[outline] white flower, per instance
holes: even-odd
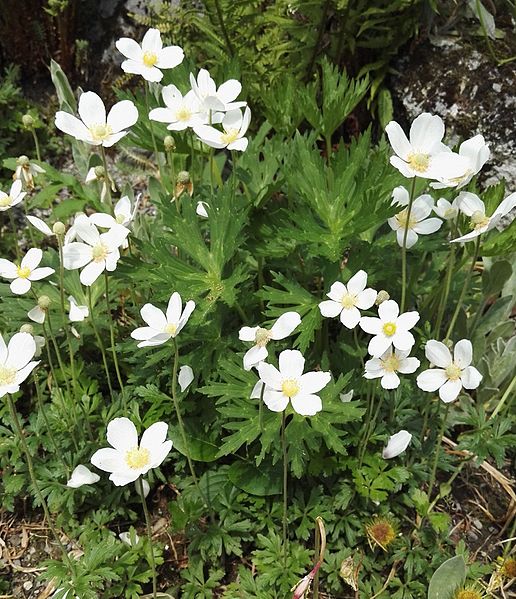
[[[443,198],[438,199],[436,206],[433,207],[434,212],[441,218],[445,220],[452,220],[456,219],[459,213],[458,197],[451,203],[447,200]]]
[[[73,223],[82,242],[70,242],[63,247],[63,264],[66,269],[71,270],[82,268],[80,279],[81,283],[90,287],[104,271],[114,271],[120,256],[119,248],[123,243],[130,231],[121,225],[116,224],[106,233],[100,234],[97,228],[92,223],[81,219],[80,223]]]
[[[188,365],[183,365],[179,370],[178,381],[181,391],[184,392],[187,387],[191,384],[194,379],[194,374],[192,368]]]
[[[69,311],[69,318],[70,322],[81,322],[89,316],[89,308],[84,305],[78,305],[74,297],[72,296],[68,296],[68,300],[70,304]]]
[[[451,179],[464,176],[469,166],[469,161],[464,157],[452,152],[449,148],[442,143],[445,130],[443,121],[439,116],[423,113],[414,120],[410,129],[410,142],[406,136],[399,124],[392,120],[385,129],[391,145],[397,155],[390,158],[390,163],[406,177],[411,178],[415,176],[432,179],[444,182]]]
[[[242,327],[239,332],[239,339],[242,341],[253,342],[256,344],[245,353],[243,360],[243,365],[245,370],[249,370],[260,362],[266,359],[268,355],[267,345],[270,340],[281,340],[292,334],[301,322],[301,318],[297,312],[290,311],[281,315],[273,325],[270,330],[260,327]]]
[[[35,163],[30,161],[28,157],[22,154],[16,161],[17,165],[13,177],[14,180],[20,180],[22,183],[24,188],[29,189],[34,189],[34,178],[39,174],[47,172],[44,169]]]
[[[150,28],[146,33],[143,38],[141,46],[134,40],[130,38],[120,38],[116,43],[116,48],[128,59],[121,63],[122,70],[127,73],[140,75],[146,80],[152,82],[157,82],[161,81],[163,74],[160,69],[171,69],[179,65],[184,60],[184,51],[178,46],[168,46],[163,48],[161,37],[159,30]]]
[[[139,115],[136,106],[130,100],[124,100],[114,104],[106,118],[106,110],[102,100],[95,92],[83,92],[79,100],[78,110],[80,119],[64,111],[57,111],[55,118],[55,124],[57,128],[81,141],[97,146],[110,147],[118,141],[128,133],[127,129],[136,123]]]
[[[41,324],[45,322],[47,310],[42,308],[38,304],[27,313],[28,318],[34,322]]]
[[[159,122],[168,123],[167,129],[177,131],[184,130],[189,127],[194,127],[208,122],[208,113],[201,112],[199,101],[191,89],[184,97],[175,85],[168,85],[162,89],[162,95],[166,108],[159,107],[150,111],[149,118]]]
[[[82,465],[78,465],[73,471],[71,476],[66,485],[71,488],[78,488],[84,485],[94,484],[100,480],[100,476],[96,473],[92,473],[86,466]]]
[[[470,217],[470,223],[473,230],[469,233],[451,241],[454,242],[464,242],[472,240],[484,233],[489,231],[496,227],[502,218],[513,210],[516,206],[516,191],[503,200],[490,217],[486,216],[484,203],[479,197],[472,193],[468,192],[461,192],[457,199],[458,205],[461,212]]]
[[[141,341],[137,347],[157,346],[164,343],[171,338],[175,338],[186,324],[195,307],[195,301],[189,300],[186,304],[183,311],[180,293],[174,292],[170,298],[165,315],[160,309],[149,303],[145,304],[140,311],[142,317],[148,326],[135,329],[131,334],[131,338]]]
[[[368,347],[369,354],[374,357],[379,357],[386,352],[388,348],[392,345],[397,349],[403,351],[410,351],[415,342],[414,336],[409,332],[419,320],[419,314],[417,311],[405,312],[399,316],[399,305],[393,300],[387,300],[378,307],[379,318],[373,317],[362,317],[359,323],[361,328],[366,332],[375,336],[370,341]]]
[[[468,161],[468,168],[464,175],[448,180],[443,183],[432,182],[430,185],[435,189],[439,189],[447,187],[452,187],[461,188],[471,181],[474,175],[478,173],[489,158],[490,154],[489,148],[482,135],[477,135],[472,138],[463,142],[460,147],[458,153]]]
[[[132,207],[131,202],[128,196],[124,196],[114,205],[114,217],[106,213],[95,213],[89,216],[89,221],[98,227],[111,229],[117,225],[121,225],[127,228],[134,219],[138,208],[139,195],[135,202],[134,207]],[[124,249],[128,247],[128,242],[126,238],[120,246]]]
[[[416,380],[418,387],[425,391],[433,392],[439,389],[439,395],[441,400],[446,403],[454,401],[458,396],[462,388],[471,389],[477,389],[483,377],[477,369],[470,365],[472,360],[472,344],[468,339],[462,339],[455,344],[453,358],[447,346],[436,340],[429,340],[425,347],[425,354],[430,363],[438,367],[426,370],[419,374]]]
[[[326,317],[335,317],[340,315],[340,319],[343,325],[352,330],[359,322],[361,315],[360,310],[366,310],[372,307],[375,302],[378,293],[372,288],[366,288],[367,282],[367,273],[361,270],[351,277],[346,285],[338,281],[333,283],[327,296],[331,299],[323,301],[319,304],[319,308],[322,315]]]
[[[166,441],[168,426],[165,422],[158,422],[152,425],[143,433],[140,443],[138,443],[138,436],[135,425],[127,418],[114,418],[107,426],[107,441],[112,447],[98,450],[91,458],[91,463],[99,469],[111,473],[109,479],[117,486],[122,486],[135,481],[142,475],[146,474],[151,469],[160,466],[172,448],[172,441]]]
[[[121,532],[119,535],[120,540],[124,543],[130,546],[136,545],[139,542],[140,538],[133,529],[133,533],[132,536],[130,531]],[[133,542],[131,536],[134,540],[134,544]]]
[[[353,389],[348,392],[344,394],[344,393],[339,394],[339,399],[340,397],[341,402],[346,403],[350,402],[352,399],[354,394],[354,390]]]
[[[31,288],[32,281],[38,281],[53,274],[55,270],[51,268],[47,267],[38,268],[43,256],[42,250],[38,248],[30,248],[22,260],[19,266],[5,259],[0,259],[0,276],[12,280],[10,287],[13,294],[22,295],[28,292]]]
[[[400,430],[399,432],[391,436],[388,441],[387,446],[383,449],[382,456],[385,459],[390,459],[396,457],[405,451],[411,441],[412,435],[405,430]]]
[[[66,233],[64,239],[64,246],[76,240],[83,241],[80,237],[77,227],[82,223],[87,225],[91,224],[89,216],[83,213],[77,213],[73,223]]]
[[[394,389],[398,387],[401,381],[396,372],[404,374],[410,374],[416,371],[421,362],[415,357],[409,357],[410,350],[401,351],[397,349],[393,352],[392,345],[379,357],[374,357],[366,362],[364,377],[367,379],[381,378],[381,386],[385,389]]]
[[[36,352],[36,343],[32,335],[24,332],[20,332],[13,335],[7,347],[2,336],[0,334],[0,398],[8,393],[11,394],[18,392],[21,383],[25,381],[34,368],[39,364],[39,361],[31,361]]]
[[[225,112],[246,106],[245,101],[234,102],[240,93],[242,88],[240,82],[234,79],[229,80],[225,82],[217,89],[216,84],[206,69],[200,69],[196,79],[192,73],[190,73],[190,81],[192,89],[199,101],[201,109],[205,112],[214,111],[221,111]]]
[[[304,416],[311,416],[322,410],[322,403],[320,398],[316,393],[323,389],[331,379],[331,374],[327,372],[310,372],[303,374],[305,360],[300,351],[294,350],[283,350],[279,356],[279,370],[272,365],[265,362],[260,362],[257,367],[261,381],[266,384],[263,396],[264,402],[270,410],[277,412],[284,411],[290,401],[295,412]]]
[[[10,190],[8,194],[0,190],[0,211],[6,211],[14,206],[18,204],[23,200],[27,193],[22,191],[22,184],[21,180],[17,179],[12,184]]]
[[[206,218],[210,217],[209,216],[206,208],[209,208],[209,204],[200,200],[197,203],[196,210],[196,214],[201,217]]]
[[[438,230],[442,226],[442,221],[437,218],[427,218],[431,213],[433,206],[433,200],[430,195],[425,194],[415,199],[412,204],[410,216],[407,224],[408,211],[408,207],[404,209],[393,217],[388,219],[388,223],[392,230],[396,231],[397,241],[400,247],[403,247],[403,241],[405,233],[405,228],[408,226],[406,241],[406,247],[410,248],[414,246],[418,239],[418,234],[429,234]],[[408,206],[409,200],[409,193],[402,185],[393,190],[393,205]]]
[[[199,125],[194,128],[196,135],[205,143],[211,147],[219,149],[224,148],[231,150],[245,151],[248,144],[248,140],[245,135],[249,125],[251,117],[250,107],[246,107],[244,113],[239,109],[228,111],[225,115],[222,121],[223,132],[209,125]]]

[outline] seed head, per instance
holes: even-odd
[[[29,114],[24,114],[22,117],[22,122],[24,126],[28,129],[32,128],[34,125],[34,118]]]
[[[370,523],[366,525],[366,531],[369,543],[371,547],[378,546],[386,551],[388,546],[396,539],[396,529],[394,523],[391,518],[385,517],[375,517]]]
[[[52,229],[54,234],[57,236],[61,236],[64,235],[66,229],[65,224],[60,221],[56,221],[58,222],[55,222]]]
[[[38,307],[43,310],[47,310],[50,306],[51,302],[50,298],[46,295],[42,295],[37,299]]]
[[[174,138],[170,135],[168,135],[164,138],[164,142],[165,150],[167,151],[171,151],[175,150],[176,146]]]
[[[32,335],[34,331],[34,329],[32,325],[27,323],[27,324],[22,325],[20,329],[20,332],[24,333],[28,333]]]
[[[388,292],[384,290],[380,290],[377,295],[377,297],[375,303],[378,306],[384,302],[390,299],[390,296]]]

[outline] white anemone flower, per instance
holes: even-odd
[[[184,97],[179,89],[174,85],[169,85],[163,88],[162,93],[163,100],[166,106],[165,108],[161,107],[156,108],[150,111],[149,118],[152,120],[164,123],[168,123],[167,129],[175,131],[179,131],[194,127],[208,122],[208,114],[200,111],[200,104],[198,99],[192,90],[188,91]]]
[[[242,88],[240,82],[234,79],[226,81],[217,88],[216,84],[206,69],[200,69],[197,78],[190,72],[190,81],[192,90],[198,99],[200,104],[201,110],[208,113],[211,111],[221,111],[225,112],[246,106],[245,101],[234,102],[240,93]]]
[[[433,208],[434,212],[441,218],[447,221],[456,219],[459,213],[458,198],[457,196],[451,203],[447,200],[443,198],[438,199],[436,204]]]
[[[412,435],[408,431],[404,430],[400,430],[399,432],[391,436],[390,437],[386,446],[383,450],[382,455],[383,459],[391,459],[398,456],[406,450],[412,439]]]
[[[7,347],[1,334],[0,336],[0,397],[18,392],[20,388],[21,383],[24,382],[33,370],[39,363],[39,361],[32,361],[37,349],[35,340],[31,334],[24,332],[19,332],[12,336]]]
[[[178,292],[174,292],[170,298],[167,308],[166,314],[160,309],[149,303],[145,304],[140,311],[142,318],[148,326],[135,329],[131,334],[131,337],[139,341],[138,347],[145,347],[161,345],[170,339],[176,337],[186,324],[195,307],[195,303],[192,299],[187,302],[183,311],[181,297]]]
[[[20,180],[24,188],[30,190],[34,189],[34,178],[38,175],[46,172],[42,167],[33,162],[32,163],[26,155],[20,155],[16,161],[17,165],[13,177],[14,180]]]
[[[193,381],[194,379],[194,374],[192,368],[188,365],[183,365],[179,370],[178,379],[178,383],[182,392],[184,392]]]
[[[319,304],[319,308],[322,315],[326,317],[335,317],[340,315],[340,322],[349,329],[353,329],[359,323],[361,316],[360,310],[366,310],[372,307],[376,300],[378,292],[371,288],[366,288],[368,275],[365,271],[361,270],[351,277],[346,285],[338,281],[332,284],[329,293],[326,295],[331,299],[323,301]]]
[[[9,194],[8,194],[0,190],[0,211],[6,211],[16,205],[23,201],[24,197],[25,197],[27,193],[22,191],[22,181],[18,179],[13,182],[10,188]]]
[[[239,338],[241,341],[254,342],[253,347],[248,350],[244,356],[243,361],[244,370],[249,370],[260,362],[266,359],[268,355],[267,345],[270,340],[281,340],[292,334],[301,322],[301,317],[297,312],[289,311],[280,316],[270,329],[266,329],[261,327],[242,327],[239,332]]]
[[[89,315],[89,310],[88,306],[83,305],[79,305],[73,296],[68,296],[68,300],[70,305],[69,310],[69,318],[70,322],[81,322],[85,320]]]
[[[70,478],[67,482],[67,487],[74,488],[78,488],[84,485],[94,484],[100,480],[100,476],[97,474],[92,472],[85,466],[81,464],[76,467],[73,471]]]
[[[90,91],[82,93],[79,100],[78,110],[80,119],[64,111],[57,111],[55,118],[55,124],[58,129],[88,144],[96,146],[111,147],[129,132],[127,129],[134,125],[138,119],[138,110],[131,100],[124,100],[114,104],[106,118],[106,110],[103,101],[96,93]]]
[[[472,138],[463,142],[460,146],[458,154],[463,157],[468,161],[468,168],[463,176],[450,179],[443,183],[433,182],[430,184],[432,188],[437,189],[448,187],[455,187],[458,189],[465,186],[470,182],[474,175],[478,173],[489,158],[490,154],[490,150],[482,135],[477,135]]]
[[[381,386],[385,389],[396,389],[400,384],[400,379],[397,373],[408,374],[414,373],[420,365],[420,361],[414,357],[409,357],[410,350],[401,351],[397,349],[393,350],[392,345],[379,357],[375,357],[369,360],[365,364],[365,369],[364,378],[371,379],[381,378]]]
[[[303,374],[305,360],[300,351],[294,350],[283,350],[279,356],[279,370],[274,366],[265,362],[260,362],[257,367],[261,381],[265,384],[263,396],[264,402],[271,411],[280,412],[286,409],[290,401],[295,412],[304,416],[312,416],[322,410],[322,400],[316,393],[322,390],[331,380],[331,374],[327,372],[308,372]]]
[[[439,389],[439,398],[446,403],[454,401],[458,396],[463,387],[467,389],[476,389],[483,378],[479,371],[471,364],[473,356],[471,342],[464,338],[455,344],[453,355],[445,344],[436,340],[429,340],[425,347],[425,354],[430,363],[437,367],[426,370],[419,374],[416,380],[418,387],[424,391],[433,392]]]
[[[414,246],[418,239],[418,234],[430,234],[438,230],[442,226],[442,221],[437,218],[428,218],[433,208],[433,200],[431,196],[426,194],[420,196],[414,200],[411,208],[410,217],[408,214],[409,192],[402,185],[393,190],[393,205],[408,206],[394,216],[388,219],[388,223],[392,230],[396,232],[397,241],[399,246],[403,247],[404,234],[407,227],[406,248],[408,249]]]
[[[472,193],[468,192],[461,192],[457,199],[460,211],[470,218],[470,223],[473,230],[469,233],[451,241],[454,242],[466,242],[474,239],[482,234],[491,230],[497,226],[502,218],[516,208],[516,191],[503,200],[490,217],[486,216],[485,204],[479,197]]]
[[[167,424],[163,422],[154,423],[144,432],[139,443],[136,427],[127,417],[113,419],[107,426],[107,441],[112,447],[98,450],[91,458],[91,463],[99,469],[111,473],[109,479],[117,486],[123,486],[135,481],[142,475],[146,474],[150,469],[159,467],[166,458],[172,447],[172,441],[166,440],[168,428]]]
[[[410,351],[415,342],[414,337],[410,331],[418,321],[420,316],[417,311],[406,312],[400,315],[398,304],[393,300],[388,300],[381,303],[378,308],[379,318],[373,317],[362,317],[359,323],[360,327],[366,332],[375,336],[369,341],[368,350],[371,356],[376,357],[382,356],[392,344],[397,349],[403,351]]]
[[[391,145],[396,155],[390,158],[391,164],[401,172],[407,178],[419,177],[437,180],[443,182],[458,177],[464,176],[469,167],[469,161],[464,157],[452,152],[449,148],[442,143],[445,131],[444,123],[439,116],[426,113],[422,113],[413,122],[410,129],[410,141],[406,136],[399,124],[392,120],[385,129]]]
[[[194,127],[194,131],[201,141],[214,148],[219,149],[225,148],[232,150],[245,151],[248,145],[248,140],[245,136],[251,119],[251,112],[248,106],[243,113],[240,109],[228,111],[225,115],[222,121],[223,132],[209,125],[199,125]]]
[[[172,69],[179,65],[184,59],[184,51],[178,46],[171,46],[163,47],[159,29],[150,28],[145,34],[141,44],[130,38],[120,38],[116,43],[116,48],[128,59],[121,63],[122,70],[127,73],[140,75],[146,80],[152,82],[159,82],[163,77],[162,69]]]
[[[55,270],[48,267],[38,267],[43,257],[43,253],[41,249],[37,248],[30,248],[22,260],[19,266],[5,259],[0,259],[0,276],[12,280],[10,286],[11,292],[17,295],[22,295],[28,292],[31,288],[32,282],[41,280],[53,274]]]
[[[89,221],[95,225],[102,228],[111,228],[118,224],[128,227],[134,219],[138,208],[138,198],[135,202],[133,207],[130,199],[128,196],[124,196],[114,205],[114,216],[106,213],[95,213],[89,216]]]
[[[123,243],[129,233],[128,229],[121,225],[116,224],[106,233],[100,234],[94,224],[81,220],[80,224],[75,223],[78,235],[84,241],[78,242],[70,242],[63,247],[63,264],[66,269],[71,270],[82,268],[80,279],[81,283],[90,287],[105,270],[110,271],[115,271],[120,255],[119,248]]]

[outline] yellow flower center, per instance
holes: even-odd
[[[451,363],[445,370],[445,372],[449,380],[454,381],[458,380],[460,377],[462,371],[460,367],[454,363]]]
[[[14,384],[16,376],[16,369],[14,369],[3,366],[0,365],[0,387]]]
[[[283,394],[290,398],[293,397],[299,393],[300,389],[298,382],[294,379],[285,379],[283,382],[281,387]]]
[[[140,469],[146,466],[150,463],[150,453],[148,449],[138,447],[134,447],[126,452],[125,459],[127,465],[132,469]]]
[[[428,154],[413,152],[408,157],[407,161],[410,167],[415,171],[419,173],[423,173],[427,171],[430,163],[430,158]]]
[[[176,117],[178,121],[188,121],[192,116],[192,111],[188,108],[184,106],[183,105],[176,113]]]
[[[476,590],[470,588],[467,588],[460,590],[455,594],[453,599],[482,599],[482,595]]]
[[[255,342],[257,346],[261,347],[265,347],[271,338],[270,332],[266,329],[262,328],[258,328],[258,329],[255,335]]]
[[[94,124],[89,127],[89,131],[93,140],[98,141],[103,141],[109,138],[112,134],[112,130],[111,126],[106,123],[97,123],[99,124]]]
[[[126,218],[124,214],[118,214],[115,219],[118,224],[122,224],[125,222]]]
[[[400,361],[398,357],[397,357],[394,352],[392,355],[388,357],[384,360],[382,360],[382,364],[383,368],[386,372],[395,372],[399,369],[400,363]]]
[[[377,545],[384,550],[396,539],[396,531],[392,523],[386,518],[377,517],[370,523],[366,527],[366,532],[370,543]]]
[[[471,217],[471,225],[473,229],[477,230],[484,227],[488,226],[490,218],[485,215],[482,211],[475,211]]]
[[[105,260],[108,254],[108,249],[104,244],[100,243],[98,244],[92,248],[92,257],[94,262],[101,262]]]
[[[10,206],[11,202],[11,197],[7,195],[8,196],[1,197],[0,200],[0,207],[6,207]]]
[[[17,270],[17,274],[19,278],[27,279],[30,275],[31,273],[31,269],[28,267],[18,267]]]
[[[239,131],[238,129],[233,128],[221,134],[221,139],[222,143],[229,145],[238,139]]]
[[[394,335],[396,331],[396,324],[392,322],[388,322],[384,323],[382,328],[383,332],[386,336],[390,337]]]
[[[171,336],[175,336],[177,329],[177,325],[172,323],[168,323],[170,324],[167,324],[164,330],[164,332],[171,335]]]
[[[158,57],[156,53],[151,51],[145,51],[143,55],[143,61],[144,65],[148,67],[152,67],[157,63],[158,59]]]
[[[395,217],[399,224],[400,228],[405,229],[405,228],[412,229],[418,223],[411,213],[407,223],[408,209],[404,209],[404,210],[397,214]]]
[[[341,300],[341,304],[344,309],[349,309],[355,306],[357,300],[357,296],[349,293],[345,293],[342,297]]]

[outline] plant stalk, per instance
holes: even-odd
[[[154,556],[152,536],[152,529],[150,517],[149,513],[143,488],[142,479],[140,476],[137,480],[137,486],[140,496],[143,508],[145,519],[146,525],[146,529],[150,547],[150,564],[152,569],[152,573],[153,599],[157,599],[157,576],[156,565]]]
[[[403,238],[402,253],[402,290],[400,312],[403,313],[405,308],[407,287],[407,277],[406,242],[408,234],[409,225],[413,202],[414,201],[416,181],[416,176],[412,180],[409,201],[407,208],[405,225]]]

